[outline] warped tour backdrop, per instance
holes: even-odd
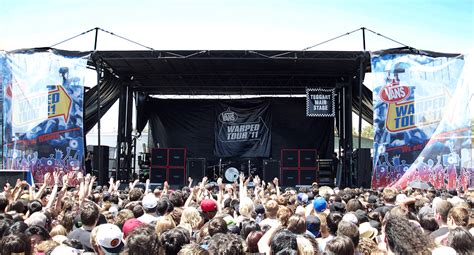
[[[83,113],[84,79],[89,53],[62,55],[61,51],[53,50],[20,50],[1,54],[1,85],[4,92],[3,113],[3,134],[5,141],[3,145],[3,163],[4,169],[32,171],[35,181],[42,182],[44,173],[58,170],[66,172],[82,170],[82,165],[84,154]]]
[[[375,130],[372,187],[393,186],[399,188],[403,188],[413,181],[429,182],[433,187],[451,189],[462,187],[474,186],[473,180],[473,172],[470,104],[472,104],[473,88],[472,72],[473,68],[471,56],[444,56],[440,54],[433,56],[422,54],[402,54],[394,52],[384,51],[372,54],[372,71],[375,75],[373,96],[374,104],[374,122]]]
[[[158,99],[148,97],[139,104],[138,112],[142,112],[142,117],[138,122],[138,126],[142,126],[148,118],[154,146],[158,145],[163,148],[183,147],[187,148],[188,157],[203,157],[211,159],[215,158],[264,157],[280,159],[281,149],[317,149],[320,158],[329,158],[334,150],[334,118],[316,118],[306,117],[306,98],[269,98],[225,100],[210,100]]]

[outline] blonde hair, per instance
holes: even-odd
[[[281,206],[278,211],[277,213],[277,217],[282,226],[287,226],[288,220],[292,214],[290,209],[286,208],[288,207]]]
[[[90,242],[93,249],[97,254],[99,254],[98,249],[101,249],[98,246],[97,239],[97,235],[99,227],[97,226],[91,231],[90,238]]]
[[[314,255],[318,253],[315,253],[313,245],[308,239],[300,235],[298,235],[297,238],[297,246],[298,254],[301,255]]]
[[[265,204],[264,209],[265,207],[265,212],[267,213],[267,217],[276,217],[278,210],[279,207],[277,202],[274,200],[268,200]]]
[[[41,242],[36,246],[35,245],[36,252],[40,253],[44,253],[55,248],[56,247],[60,245],[56,241],[50,240],[46,240]]]
[[[248,197],[243,197],[245,198],[241,199],[239,206],[239,211],[240,215],[248,217],[251,217],[252,214],[255,210],[254,204],[252,200]]]
[[[180,221],[180,225],[182,225],[186,223],[189,224],[195,231],[200,226],[202,219],[197,209],[193,207],[188,207],[183,210]]]
[[[176,226],[175,222],[173,221],[171,217],[167,216],[162,216],[164,217],[160,217],[156,222],[155,231],[158,236],[161,236],[161,234],[168,230],[175,228]]]
[[[53,237],[59,235],[67,236],[68,233],[66,228],[62,225],[58,225],[54,226],[51,230],[50,233],[49,233],[51,237]]]

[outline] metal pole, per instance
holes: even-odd
[[[359,75],[359,103],[358,101],[359,109],[359,117],[358,122],[359,120],[358,131],[359,136],[358,139],[358,147],[360,150],[361,146],[361,142],[362,122],[362,88],[363,82],[362,78],[364,74],[363,65],[363,59],[361,56],[360,60]],[[366,50],[365,31],[366,27],[362,27],[363,46],[364,54]]]
[[[102,166],[102,158],[101,139],[101,120],[100,122],[101,116],[101,112],[100,105],[101,99],[100,101],[101,92],[101,88],[100,84],[101,80],[101,71],[99,63],[96,64],[97,78],[97,109],[98,139],[98,167],[98,172],[99,176],[103,176],[101,174],[104,170]],[[102,180],[104,183],[100,184],[102,185],[108,181],[106,180]]]
[[[359,77],[359,92],[358,90],[359,96],[359,100],[358,104],[359,108],[359,117],[358,122],[359,120],[358,131],[359,136],[358,139],[358,147],[360,150],[361,146],[361,141],[362,123],[362,87],[363,83],[362,79],[364,70],[363,69],[363,59],[361,56],[360,61],[360,65],[359,70],[360,68]]]
[[[366,51],[366,46],[365,33],[365,29],[367,28],[363,27],[361,28],[362,30],[363,44],[363,50]]]
[[[98,34],[99,29],[97,26],[95,29],[95,37],[94,48],[94,52],[97,48],[97,46]]]

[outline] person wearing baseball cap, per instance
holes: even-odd
[[[211,199],[203,199],[200,204],[200,207],[206,222],[212,219],[216,215],[217,211],[217,205],[215,201]]]
[[[315,211],[315,212],[320,213],[325,211],[327,207],[327,203],[325,199],[322,197],[317,197],[317,198],[313,200],[313,207]]]
[[[156,213],[156,209],[158,204],[158,201],[154,194],[150,193],[146,195],[145,195],[142,200],[142,206],[144,210],[145,213],[141,216],[137,218],[140,221],[146,224],[155,225],[155,224],[158,219],[158,217]]]
[[[101,251],[105,254],[119,254],[123,249],[124,245],[123,234],[119,227],[113,224],[106,223],[108,224],[103,224],[98,226],[96,238],[97,245],[100,247]]]

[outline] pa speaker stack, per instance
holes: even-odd
[[[150,182],[155,183],[162,183],[166,181],[171,185],[184,185],[186,177],[186,148],[156,148],[152,150],[151,157],[151,161]]]
[[[309,185],[318,180],[317,150],[313,149],[281,149],[281,180],[282,186]]]
[[[353,155],[355,175],[356,177],[356,187],[370,188],[371,186],[372,161],[371,156],[370,149],[366,148],[359,148],[361,149],[356,149]]]

